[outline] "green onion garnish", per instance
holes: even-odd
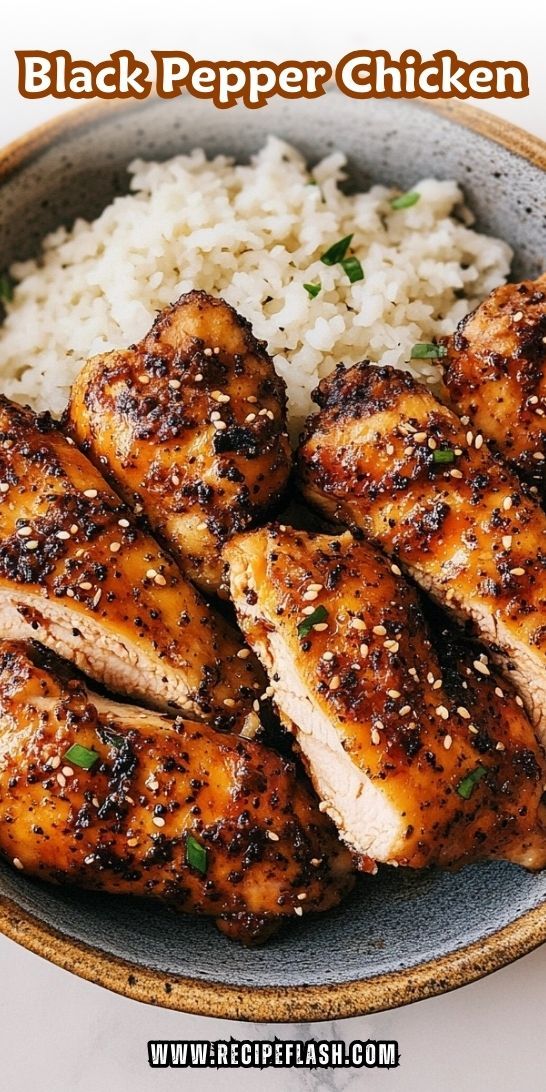
[[[0,276],[0,301],[5,302],[10,302],[13,298],[14,282],[8,273],[2,273]]]
[[[353,234],[350,235],[336,242],[322,255],[320,259],[325,265],[332,266],[341,262],[345,257],[348,249],[353,237]]]
[[[354,283],[358,281],[363,280],[365,275],[360,261],[355,256],[351,256],[341,260],[341,265],[348,277],[350,282]]]
[[[204,875],[207,870],[207,849],[199,843],[191,834],[188,834],[186,840],[186,862],[192,867]]]
[[[419,200],[421,196],[419,192],[414,191],[410,191],[393,198],[390,202],[392,208],[396,210],[408,208],[416,204]]]
[[[461,780],[457,786],[457,792],[462,798],[466,800],[470,798],[476,785],[480,782],[487,772],[486,767],[479,765]]]
[[[304,283],[303,287],[307,292],[310,298],[315,298],[319,293],[321,289],[321,284],[320,282],[316,284],[312,283]]]
[[[298,623],[297,628],[298,635],[303,638],[309,634],[315,624],[324,622],[328,616],[328,610],[322,605],[318,605],[311,614],[305,617],[302,621]]]
[[[431,343],[417,343],[412,347],[410,355],[411,359],[434,359],[441,358],[447,355],[447,350],[445,346]]]
[[[64,759],[73,764],[85,770],[90,770],[99,758],[98,752],[76,743],[69,748],[64,755]]]
[[[433,452],[433,462],[437,464],[449,464],[455,461],[455,455],[453,450],[449,449],[435,449]]]

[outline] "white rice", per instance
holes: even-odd
[[[396,211],[390,206],[395,191],[379,185],[347,197],[340,187],[346,161],[341,152],[330,155],[312,170],[313,184],[305,161],[296,149],[272,137],[248,165],[242,166],[223,156],[209,161],[201,149],[163,163],[136,161],[131,165],[131,194],[114,200],[94,222],[79,220],[69,232],[63,227],[45,239],[40,259],[14,265],[11,272],[18,283],[0,334],[0,386],[8,396],[59,413],[64,409],[71,383],[86,357],[139,340],[149,327],[156,312],[192,288],[221,295],[250,321],[257,337],[266,340],[277,370],[287,381],[292,417],[300,420],[311,408],[310,391],[340,360],[349,363],[366,358],[406,367],[413,344],[452,332],[460,318],[508,275],[512,252],[505,242],[475,232],[459,186],[454,181],[416,180],[413,188],[421,197],[412,207]],[[352,284],[340,265],[326,266],[319,258],[336,240],[353,233],[351,251],[362,263],[366,279]],[[413,360],[410,369],[431,383],[438,376],[434,362]],[[321,282],[321,291],[311,300],[303,283]]]

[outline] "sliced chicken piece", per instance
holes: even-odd
[[[285,384],[276,374],[264,344],[254,338],[250,325],[222,300],[194,290],[160,314],[144,341],[126,351],[117,351],[90,360],[74,384],[66,422],[73,437],[129,503],[146,516],[151,526],[166,542],[189,577],[205,592],[219,591],[222,583],[221,545],[234,533],[262,521],[282,495],[291,469],[291,454],[287,431]]]
[[[503,857],[533,869],[546,865],[546,834],[539,809],[546,769],[530,723],[508,687],[497,695],[495,677],[475,673],[464,650],[456,650],[457,685],[448,690],[414,590],[400,575],[400,570],[367,543],[357,541],[348,533],[338,537],[274,527],[235,537],[225,550],[230,572],[231,590],[241,624],[268,672],[278,709],[286,726],[294,733],[317,791],[347,844],[360,855],[362,870],[374,870],[374,861],[418,867],[434,863],[447,866],[482,857]]]
[[[323,410],[308,422],[300,453],[301,478],[306,498],[337,519],[358,528],[396,558],[428,592],[463,619],[468,619],[509,671],[546,745],[546,513],[525,493],[515,472],[488,451],[481,434],[466,429],[457,416],[407,373],[363,363],[345,371],[341,368],[321,385],[315,396]]]
[[[176,908],[212,916],[226,933],[246,942],[266,939],[283,918],[333,907],[352,886],[352,862],[328,818],[320,812],[307,781],[296,778],[294,766],[259,744],[199,724],[100,699],[75,678],[66,678],[28,643],[4,642],[0,645],[0,851],[15,867],[41,879],[114,893],[156,897]]]
[[[546,487],[546,273],[537,280],[505,285],[495,289],[483,303],[460,323],[456,332],[445,344],[447,355],[442,362],[445,366],[444,381],[450,399],[458,412],[469,419],[469,428],[482,432],[543,497]]]
[[[111,689],[139,699],[157,708],[178,708],[191,717],[211,719],[220,727],[231,728],[238,716],[250,712],[260,682],[252,660],[237,634],[216,616],[152,538],[138,529],[133,516],[88,460],[60,433],[48,416],[36,417],[31,411],[0,398],[0,635],[13,638],[34,638],[78,665],[82,670]]]

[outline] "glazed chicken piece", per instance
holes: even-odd
[[[213,916],[224,933],[249,943],[264,940],[283,919],[335,906],[352,885],[352,863],[327,816],[321,814],[307,781],[296,778],[294,766],[260,744],[198,724],[98,698],[77,679],[67,678],[29,643],[5,642],[0,645],[0,852],[18,869],[45,880],[113,893],[155,897],[176,908]]]
[[[430,639],[415,590],[401,577],[399,568],[366,543],[356,541],[349,532],[339,537],[297,531],[281,526],[236,536],[225,549],[230,572],[231,592],[243,628],[268,673],[277,706],[287,728],[294,732],[315,788],[347,844],[358,853],[363,871],[374,871],[376,861],[419,868],[434,863],[447,866],[485,857],[502,857],[533,869],[546,865],[546,835],[540,810],[546,767],[530,723],[511,690],[490,673],[477,673],[472,664],[479,653],[461,644],[450,650],[455,678],[448,687]]]
[[[345,372],[341,366],[314,394],[322,409],[318,415],[309,419],[300,452],[301,480],[307,499],[338,520],[360,529],[401,563],[422,587],[462,619],[469,619],[510,675],[546,745],[546,515],[536,502],[526,495],[515,472],[488,451],[481,434],[466,429],[457,416],[407,373],[363,363]],[[484,663],[477,670],[486,675],[490,668]]]
[[[48,416],[39,416],[2,398],[0,402],[0,635],[12,638],[35,638],[108,687],[162,709],[177,708],[192,718],[207,718],[227,729],[251,711],[261,679],[240,638],[215,615],[156,542],[137,527],[133,516],[92,465],[57,429]]]
[[[546,487],[546,273],[537,280],[505,285],[498,288],[472,313],[463,319],[454,335],[444,343],[448,353],[442,362],[445,366],[444,381],[450,401],[461,415],[469,419],[470,428],[483,434],[544,497]]]
[[[161,313],[143,342],[125,351],[117,351],[89,360],[74,384],[67,419],[71,435],[136,511],[144,513],[155,532],[166,542],[190,579],[206,592],[219,592],[222,582],[221,546],[233,533],[262,521],[284,492],[292,463],[287,431],[285,384],[276,374],[264,345],[254,338],[250,325],[222,300],[194,290]]]

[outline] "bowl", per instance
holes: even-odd
[[[137,1000],[194,1013],[258,1021],[310,1021],[346,1017],[398,1006],[461,986],[514,960],[546,939],[546,874],[532,875],[503,862],[467,867],[454,874],[382,869],[377,877],[361,879],[349,900],[331,914],[300,920],[263,948],[248,951],[224,939],[209,921],[174,914],[150,904],[42,885],[0,863],[0,930],[36,953],[81,976]],[[268,131],[293,141],[313,163],[336,147],[348,153],[352,183],[361,186],[380,181],[408,188],[423,174],[459,180],[482,230],[504,237],[515,249],[514,276],[535,275],[543,269],[546,246],[544,202],[546,146],[513,127],[473,108],[448,105],[432,108],[412,102],[376,101],[358,102],[333,91],[320,100],[272,101],[265,109],[219,111],[206,101],[150,99],[133,105],[86,107],[39,129],[8,147],[0,157],[0,269],[36,253],[43,235],[78,216],[95,217],[112,198],[128,189],[127,163],[136,156],[162,159],[199,145],[211,153],[225,152],[243,161],[261,145]]]

